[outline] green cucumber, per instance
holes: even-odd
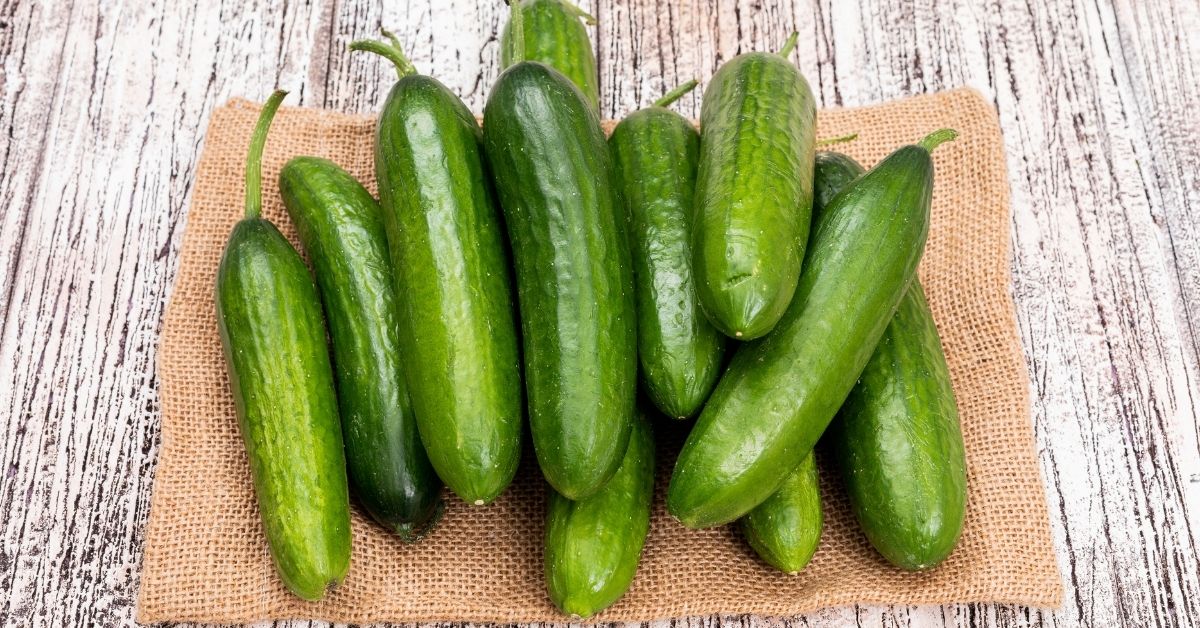
[[[288,589],[305,600],[319,600],[329,587],[341,583],[348,571],[351,546],[349,500],[341,429],[319,295],[303,259],[274,225],[261,217],[261,156],[271,121],[286,92],[276,91],[264,105],[251,142],[246,167],[246,217],[234,226],[217,270],[215,296],[216,316],[228,369],[228,375],[268,545],[279,575]]]
[[[404,365],[399,336],[399,305],[389,267],[387,241],[378,205],[367,190],[347,172],[328,160],[312,157],[295,157],[285,164],[278,177],[281,196],[313,266],[329,329],[351,491],[374,519],[409,543],[418,539],[432,526],[439,511],[441,485],[422,447],[404,379]]]
[[[501,68],[507,68],[521,60],[545,63],[559,71],[580,89],[586,102],[596,111],[599,107],[597,65],[585,25],[595,25],[596,19],[567,0],[510,0],[512,17],[502,31],[500,38]]]
[[[691,241],[697,285],[703,311],[720,331],[739,340],[752,340],[769,332],[783,316],[796,288],[809,230],[814,149],[815,105],[809,86],[800,72],[786,57],[797,40],[794,32],[780,54],[756,52],[739,55],[721,66],[708,85],[702,101],[700,157],[695,195],[696,209]]]
[[[803,459],[798,467],[788,475],[779,488],[740,520],[741,528],[749,544],[764,561],[783,572],[791,574],[797,573],[807,565],[818,548],[823,525],[818,472],[814,455],[810,453]]]
[[[580,499],[600,489],[616,471],[626,450],[636,391],[636,338],[631,267],[621,205],[600,120],[563,75],[545,64],[521,61],[501,74],[494,86],[484,110],[484,141],[513,251],[524,352],[526,388],[533,441],[541,470],[554,489],[570,499]]]
[[[796,294],[780,324],[766,337],[741,349],[728,367],[686,441],[677,462],[668,492],[668,510],[690,528],[708,527],[733,521],[764,501],[817,442],[856,382],[915,274],[928,231],[933,172],[930,150],[955,135],[951,130],[932,133],[919,144],[900,148],[837,195],[816,224]]]
[[[699,309],[692,263],[690,237],[696,169],[700,137],[690,121],[665,107],[696,85],[693,80],[659,100],[654,106],[632,113],[617,125],[608,141],[629,217],[629,234],[635,284],[639,360],[643,385],[654,404],[670,417],[685,418],[696,413],[718,380],[726,341]]]
[[[919,570],[937,565],[953,551],[962,528],[967,500],[965,452],[955,397],[944,352],[921,284],[915,276],[865,369],[822,440],[831,444],[842,473],[853,511],[873,546],[892,563],[904,569]],[[840,189],[862,173],[863,167],[846,155],[832,152],[818,154],[815,175],[814,215],[818,215]]]
[[[562,612],[581,618],[587,618],[617,601],[628,589],[635,575],[649,527],[650,513],[654,490],[654,440],[648,421],[640,415],[635,418],[629,443],[619,470],[601,490],[588,498],[573,501],[553,491],[549,491],[545,538],[545,576],[550,599]]]
[[[479,124],[461,100],[434,78],[415,74],[392,35],[392,43],[356,42],[352,48],[375,51],[394,60],[400,78],[390,91],[377,122],[375,163],[383,217],[400,304],[400,333],[402,353],[415,365],[405,372],[421,438],[435,470],[451,489],[466,502],[480,506],[493,500],[510,484],[519,462],[523,419],[518,348],[503,228],[492,195],[483,159]]]

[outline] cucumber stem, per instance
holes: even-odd
[[[785,42],[784,46],[778,52],[779,56],[787,58],[796,46],[798,39],[798,32],[793,30]]]
[[[844,135],[817,141],[816,145],[818,148],[850,142],[856,140],[858,137],[858,133],[852,133],[850,134]]]
[[[381,33],[389,40],[391,44],[373,40],[358,40],[351,43],[348,48],[353,51],[365,51],[374,53],[384,57],[393,63],[396,69],[399,79],[416,73],[416,68],[406,56],[403,51],[398,38],[388,30],[381,28]]]
[[[680,98],[694,89],[698,84],[697,79],[692,79],[669,91],[660,98],[652,103],[654,107],[668,107]]]
[[[246,162],[245,179],[245,218],[252,219],[261,217],[262,203],[261,185],[262,173],[262,157],[269,129],[276,112],[288,92],[283,90],[275,90],[263,106],[252,136]]]
[[[514,65],[525,60],[526,45],[523,24],[523,17],[520,0],[510,0],[510,22],[509,26],[512,34],[512,44],[513,48],[511,57]]]
[[[583,10],[578,6],[567,0],[561,0],[562,4],[579,18],[583,20],[586,25],[595,25],[597,22],[596,18]]]
[[[918,145],[930,152],[931,152],[940,145],[945,142],[954,140],[958,137],[958,133],[954,129],[944,128],[931,133],[918,142]]]

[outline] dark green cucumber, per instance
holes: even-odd
[[[797,573],[807,565],[818,548],[823,525],[818,472],[814,456],[810,453],[785,479],[777,490],[740,520],[742,531],[749,544],[764,561],[783,572],[791,574]]]
[[[636,391],[636,335],[629,251],[623,228],[624,219],[607,147],[597,114],[589,108],[563,75],[542,63],[524,62],[507,69],[496,81],[484,111],[484,138],[513,251],[524,351],[526,388],[533,441],[542,472],[557,492],[575,500],[596,492],[615,473],[626,450]]]
[[[872,544],[893,564],[909,570],[925,569],[941,562],[953,551],[962,528],[966,504],[965,451],[953,388],[938,332],[919,280],[915,276],[866,367],[823,439],[831,444],[842,473],[854,512]],[[814,215],[819,214],[837,192],[864,171],[862,167],[846,155],[831,152],[818,154],[815,176]]]
[[[421,444],[404,379],[404,362],[399,340],[399,306],[388,262],[387,240],[378,204],[366,189],[348,173],[330,161],[314,157],[296,157],[283,166],[279,180],[281,196],[313,266],[329,328],[350,485],[354,494],[374,519],[409,543],[420,538],[432,525],[439,510],[441,485]]]
[[[519,357],[503,231],[483,161],[480,130],[476,120],[461,100],[435,79],[413,73],[394,39],[389,57],[395,59],[401,77],[392,89],[378,119],[375,162],[383,217],[400,303],[400,335],[403,354],[414,365],[405,372],[422,440],[437,473],[456,494],[470,504],[481,505],[493,500],[510,484],[519,462],[523,419]],[[379,42],[356,42],[355,48],[378,50]]]
[[[916,271],[928,231],[933,168],[929,150],[955,135],[949,130],[932,134],[920,144],[900,148],[837,195],[816,224],[794,300],[775,330],[758,342],[742,347],[726,370],[685,443],[675,468],[668,493],[668,510],[689,527],[708,527],[733,521],[764,501],[812,448],[842,404],[869,359]]]
[[[264,106],[252,139],[246,166],[246,213],[233,229],[217,270],[215,297],[217,321],[227,363],[229,379],[269,549],[283,583],[294,593],[307,600],[321,599],[328,588],[343,581],[349,566],[351,541],[348,493],[341,428],[318,291],[301,257],[275,226],[261,217],[261,157],[269,125],[286,92],[275,92]]]
[[[640,371],[644,388],[656,406],[670,417],[685,418],[697,412],[717,381],[724,353],[725,339],[700,311],[694,282],[690,239],[694,187],[700,138],[691,122],[665,107],[696,85],[694,80],[650,107],[631,114],[613,129],[609,144],[629,217],[629,235],[634,274]]]
[[[844,154],[831,151],[822,151],[817,153],[814,162],[814,174],[812,212],[813,222],[818,221],[821,213],[830,203],[834,196],[864,172],[864,168],[852,158]]]
[[[966,472],[964,447],[955,399],[943,350],[921,285],[914,280],[827,437],[831,441],[856,517],[873,546],[891,563],[908,570],[923,570],[942,562],[953,550],[961,533],[966,507]]]
[[[786,57],[795,43],[795,33],[780,54],[757,52],[739,55],[722,65],[709,83],[702,101],[700,157],[696,190],[696,212],[691,240],[697,286],[703,311],[720,331],[739,340],[753,340],[771,331],[786,310],[796,288],[809,230],[812,187],[815,116],[815,102],[805,78]]]
[[[619,470],[601,490],[588,498],[572,501],[553,491],[549,491],[545,538],[545,575],[550,598],[561,611],[576,617],[587,618],[617,601],[628,589],[635,575],[649,527],[650,513],[654,490],[654,440],[648,421],[640,415],[635,418],[629,443]]]
[[[567,0],[511,0],[511,18],[502,31],[500,39],[501,67],[506,69],[520,60],[542,62],[558,70],[580,89],[586,102],[596,111],[599,106],[597,64],[584,23],[594,25],[597,20]]]

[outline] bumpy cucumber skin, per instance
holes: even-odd
[[[938,332],[919,280],[915,277],[857,383],[823,439],[832,445],[857,519],[875,548],[894,565],[909,570],[927,569],[941,562],[953,551],[962,529],[967,501],[965,453],[954,391]],[[836,152],[818,153],[815,177],[814,216],[818,215],[839,190],[863,172],[863,168],[851,158]]]
[[[779,489],[740,520],[741,528],[749,544],[763,560],[780,571],[791,574],[797,573],[807,565],[818,548],[823,525],[823,514],[820,499],[819,477],[814,455],[810,453],[785,479]]]
[[[636,337],[632,280],[622,207],[600,121],[565,77],[545,64],[525,62],[508,69],[497,80],[484,111],[484,138],[513,251],[524,352],[525,374],[531,431],[537,457],[545,477],[558,492],[571,499],[580,499],[600,489],[617,470],[626,450],[636,391]]]
[[[401,343],[404,353],[417,367],[405,369],[422,441],[439,476],[462,500],[477,505],[491,502],[510,484],[519,462],[523,419],[518,348],[503,230],[488,182],[477,121],[460,99],[435,79],[414,74],[400,79],[392,89],[377,121],[376,168],[382,209],[400,303]]]
[[[218,325],[228,367],[228,373],[268,545],[282,581],[295,595],[307,600],[320,600],[328,587],[342,582],[349,568],[351,541],[347,478],[335,391],[318,292],[300,255],[271,223],[258,217],[239,221],[232,231],[217,272],[215,299]]]
[[[921,285],[914,280],[873,355],[830,430],[829,434],[856,518],[874,547],[892,564],[908,570],[925,570],[941,562],[953,551],[961,532],[966,508],[966,469],[964,445],[955,398],[943,349]]]
[[[701,306],[711,321],[724,334],[743,341],[758,338],[770,331],[784,314],[796,288],[809,231],[814,151],[815,103],[807,82],[794,65],[777,54],[757,52],[740,55],[721,66],[710,82],[702,100],[700,158],[696,190],[696,212],[692,235],[694,263]]]
[[[819,216],[837,194],[865,171],[863,167],[851,157],[841,153],[830,151],[817,152],[814,162],[814,179],[813,186],[812,219],[814,223],[819,220]]]
[[[668,510],[688,527],[699,528],[724,524],[745,514],[776,490],[785,476],[810,451],[836,413],[868,361],[915,273],[927,237],[933,168],[929,152],[920,146],[903,146],[839,194],[817,222],[794,300],[773,333],[742,348],[736,355],[711,396],[680,453],[668,492]]]
[[[283,166],[279,182],[281,196],[312,263],[329,328],[350,485],[355,496],[374,519],[409,543],[419,539],[434,523],[439,512],[441,484],[429,462],[418,435],[416,422],[404,381],[404,362],[399,340],[399,310],[388,262],[387,242],[378,205],[362,185],[333,162],[315,157],[296,157]]]
[[[654,444],[652,432],[646,419],[639,415],[635,420],[624,460],[616,474],[600,491],[585,499],[574,501],[549,491],[545,539],[545,575],[549,594],[555,606],[569,615],[586,618],[616,602],[626,591],[634,578],[648,531],[654,488]]]
[[[663,107],[651,107],[631,114],[614,129],[609,144],[628,213],[630,245],[635,285],[639,361],[644,388],[655,405],[668,416],[682,419],[696,414],[720,375],[726,340],[700,311],[692,266],[690,237],[696,169],[698,160],[699,134],[687,119]]]
[[[523,0],[518,9],[522,11],[525,44],[523,59],[547,64],[560,72],[579,88],[589,106],[598,111],[599,103],[597,64],[586,29],[576,11],[561,0]],[[501,67],[507,68],[514,64],[517,44],[510,31],[510,24],[506,23],[500,37]]]

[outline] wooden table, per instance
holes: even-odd
[[[616,119],[692,76],[706,80],[721,61],[743,51],[778,47],[793,27],[801,33],[797,59],[823,106],[851,106],[970,84],[994,102],[1003,124],[1013,201],[1013,288],[1033,392],[1037,442],[1066,596],[1063,607],[1052,612],[976,603],[935,608],[867,607],[832,609],[785,625],[1172,626],[1200,624],[1200,426],[1200,6],[1193,0],[914,1],[598,0],[583,3],[600,21],[592,31],[600,67],[603,115]],[[391,70],[373,56],[347,54],[347,43],[390,25],[407,44],[412,61],[447,84],[479,112],[498,69],[497,36],[507,14],[500,0],[439,0],[310,2],[134,0],[0,1],[0,426],[0,625],[131,625],[160,431],[156,352],[164,305],[170,295],[196,167],[210,110],[233,96],[263,99],[275,85],[293,90],[289,103],[363,113],[375,111],[392,81]],[[750,617],[688,622],[763,625]],[[698,95],[683,99],[680,110],[696,114]]]

